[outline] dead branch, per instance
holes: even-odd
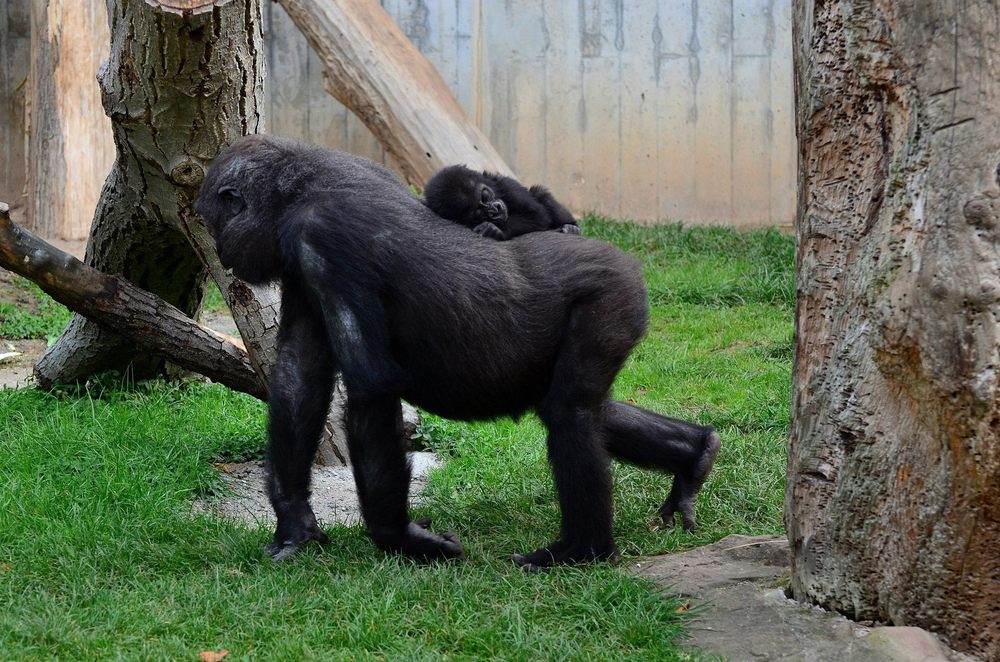
[[[152,294],[135,286],[120,276],[105,274],[86,265],[72,256],[54,247],[11,221],[7,204],[0,202],[0,266],[31,280],[58,302],[154,352],[181,367],[203,375],[219,383],[261,399],[266,399],[266,389],[251,365],[247,353],[220,334],[198,324],[175,307]]]

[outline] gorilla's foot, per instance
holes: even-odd
[[[666,527],[671,527],[675,525],[675,514],[680,513],[684,530],[691,532],[696,529],[695,512],[695,505],[698,493],[714,465],[721,443],[720,437],[714,430],[710,430],[705,436],[705,446],[701,456],[688,471],[674,476],[671,492],[661,507],[659,513]]]
[[[621,553],[613,542],[598,545],[582,543],[574,544],[558,540],[544,548],[538,549],[526,555],[516,554],[512,556],[512,561],[521,566],[527,571],[536,571],[556,565],[584,564],[603,561],[618,562]]]
[[[307,502],[301,502],[296,504],[288,503],[275,505],[278,520],[278,524],[272,542],[265,546],[264,552],[276,562],[281,562],[291,557],[306,543],[312,540],[324,545],[330,543],[328,536],[321,530],[312,510]]]
[[[447,533],[440,535],[429,530],[430,519],[423,519],[417,522],[409,522],[404,531],[391,533],[372,530],[371,535],[375,543],[379,548],[390,552],[399,553],[421,561],[428,561],[464,558],[464,551],[456,535],[452,533]]]

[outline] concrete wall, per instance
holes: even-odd
[[[645,221],[670,220],[755,226],[773,224],[790,226],[794,215],[795,149],[792,116],[790,0],[381,0],[384,7],[440,72],[466,110],[480,125],[525,183],[544,183],[576,211],[595,210],[612,216]],[[268,131],[324,144],[385,161],[382,151],[367,129],[323,90],[319,63],[279,5],[264,1],[269,70]],[[23,84],[29,60],[27,0],[4,0],[0,7],[0,199],[19,204],[24,185]]]
[[[30,65],[30,5],[28,0],[0,0],[0,200],[14,207],[24,206],[25,202],[24,193],[26,177],[25,168],[25,99],[26,81]]]
[[[570,207],[648,222],[666,220],[746,226],[791,225],[794,213],[795,177],[790,20],[790,0],[381,0],[383,6],[440,72],[468,113],[477,121],[524,182],[546,184]],[[365,127],[323,91],[318,62],[278,4],[265,2],[270,84],[268,131],[326,144],[384,161],[383,152]]]

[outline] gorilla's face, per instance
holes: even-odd
[[[479,183],[473,189],[475,197],[478,201],[476,209],[479,222],[489,221],[502,229],[508,217],[508,211],[506,205],[503,200],[496,196],[492,188],[484,183]]]
[[[276,217],[269,212],[265,201],[276,198],[268,193],[274,187],[263,177],[259,177],[259,168],[238,154],[226,152],[215,161],[207,173],[194,207],[205,218],[210,232],[215,239],[217,252],[223,266],[232,270],[237,277],[250,283],[260,284],[278,278],[280,267],[280,248],[277,241]]]

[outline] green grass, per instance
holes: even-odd
[[[417,513],[433,517],[436,529],[457,531],[469,557],[462,563],[422,566],[377,552],[358,527],[328,527],[333,545],[310,549],[281,567],[263,560],[260,549],[271,533],[191,513],[191,499],[220,490],[215,461],[253,456],[265,441],[263,405],[217,386],[152,384],[121,388],[100,380],[89,388],[46,394],[33,391],[0,391],[0,600],[0,659],[194,659],[201,650],[229,649],[231,659],[685,659],[676,641],[685,626],[676,603],[649,583],[610,566],[562,569],[530,576],[515,569],[508,555],[547,543],[557,532],[558,516],[544,452],[544,430],[534,418],[469,425],[425,416],[421,442],[438,450],[447,464],[432,475],[427,502]],[[626,558],[692,547],[732,534],[780,533],[790,376],[792,287],[791,240],[778,234],[666,228],[646,229],[588,218],[585,232],[616,242],[642,259],[654,294],[650,330],[615,384],[616,396],[667,414],[717,426],[724,446],[698,504],[699,531],[694,535],[650,525],[670,483],[666,477],[624,466],[615,466],[616,537]]]
[[[220,291],[214,282],[209,281],[203,301],[202,307],[205,311],[228,312],[228,308]]]
[[[31,305],[26,305],[15,300],[0,300],[0,338],[14,339],[45,338],[51,341],[60,334],[72,315],[65,307],[57,303],[45,294],[34,283],[15,275],[11,280],[11,284],[5,291]]]

